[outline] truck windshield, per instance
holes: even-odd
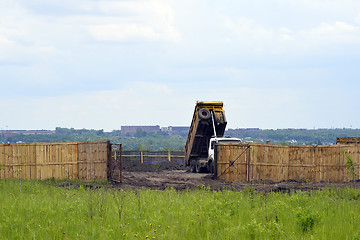
[[[239,143],[243,142],[239,139],[220,139],[222,140],[217,140],[218,143]],[[215,141],[211,141],[211,149],[214,149]]]

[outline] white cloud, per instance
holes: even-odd
[[[274,35],[273,31],[270,29],[262,26],[256,23],[256,21],[252,19],[243,18],[239,18],[235,20],[233,20],[229,18],[228,18],[224,20],[224,25],[230,32],[235,38],[235,41],[241,41],[241,43],[258,43],[263,42],[263,43],[269,40],[273,39]]]
[[[228,42],[241,47],[247,51],[251,51],[254,53],[269,53],[286,54],[297,53],[302,54],[306,53],[308,54],[321,51],[330,46],[334,48],[341,49],[348,44],[353,44],[357,46],[360,44],[360,29],[359,25],[354,25],[340,21],[336,21],[333,23],[320,23],[316,26],[312,28],[299,30],[292,29],[280,26],[275,26],[269,27],[263,26],[255,20],[243,18],[234,20],[227,18],[222,22],[228,31],[227,35],[224,39]]]
[[[311,88],[318,90],[330,86],[336,89],[331,95],[355,89],[358,84],[359,72],[357,64],[360,46],[360,9],[358,0],[331,0],[326,3],[322,0],[224,1],[168,1],[164,0],[108,1],[81,0],[45,1],[10,0],[0,2],[0,63],[2,96],[0,100],[1,109],[8,114],[2,119],[16,128],[52,128],[57,126],[87,128],[115,128],[122,124],[186,124],[190,123],[193,106],[196,100],[210,99],[223,100],[229,107],[238,102],[239,107],[228,110],[229,116],[233,115],[233,119],[250,119],[247,123],[255,127],[264,127],[264,119],[275,127],[287,126],[285,120],[291,123],[297,121],[300,126],[305,121],[289,118],[280,103],[291,103],[304,109],[312,108],[314,103],[325,98],[330,102],[329,92],[323,91],[317,99],[300,104],[302,93]],[[28,116],[34,116],[31,127],[24,119]],[[325,121],[332,121],[333,115],[324,116]],[[323,107],[332,110],[331,104],[323,103]],[[354,110],[353,100],[346,102]],[[298,111],[294,108],[289,113],[293,115]],[[280,123],[276,120],[280,117],[286,119]],[[61,96],[65,93],[74,95]]]
[[[297,31],[291,30],[285,30],[283,29],[279,31],[281,38],[277,41],[273,43],[274,47],[278,50],[279,53],[290,54],[303,55],[323,54],[327,55],[332,54],[341,54],[352,53],[358,49],[359,49],[360,39],[360,27],[357,25],[353,25],[343,22],[337,21],[333,23],[321,23],[314,27],[309,29],[305,29]]]
[[[359,1],[355,0],[328,0],[325,4],[323,0],[304,0],[300,1],[286,0],[280,0],[280,2],[287,2],[287,3],[297,7],[301,7],[302,6],[308,8],[315,8],[321,10],[321,9],[338,10],[347,9],[347,10],[356,8],[360,6]]]
[[[173,42],[179,40],[180,36],[173,23],[173,11],[166,1],[142,1],[81,1],[81,4],[77,2],[66,1],[62,4],[46,2],[37,4],[23,3],[19,1],[10,1],[5,4],[0,2],[0,60],[12,62],[27,62],[38,63],[43,61],[47,62],[50,58],[54,59],[79,53],[84,50],[78,45],[95,41],[108,42],[154,42]],[[47,10],[54,13],[50,15]]]
[[[3,62],[12,64],[14,63],[21,62],[21,64],[37,64],[44,61],[48,62],[50,58],[68,55],[71,51],[62,49],[56,46],[59,38],[58,34],[61,32],[61,26],[55,24],[54,18],[45,18],[41,16],[34,15],[22,7],[15,1],[9,1],[9,4],[0,7],[5,7],[0,10],[0,58]]]
[[[10,40],[3,35],[0,35],[0,47],[2,48],[6,47],[13,46],[15,45],[13,41]]]
[[[99,103],[106,105],[106,103],[115,104],[119,110],[120,109],[125,107],[124,103],[126,103],[126,107],[135,107],[137,102],[142,101],[142,106],[146,105],[159,104],[167,98],[171,96],[172,90],[168,85],[160,83],[148,82],[133,82],[124,89],[120,89],[96,92],[92,97],[96,98]]]
[[[96,3],[97,6],[100,11],[109,14],[128,14],[135,15],[133,14],[140,15],[149,15],[158,14],[162,16],[168,17],[172,15],[172,9],[165,1],[159,0],[156,1],[152,0],[143,0],[139,1],[104,1]]]
[[[151,27],[144,26],[140,26],[135,24],[108,24],[104,25],[100,25],[90,26],[89,30],[92,36],[96,39],[102,41],[135,41],[140,39],[145,40],[154,40],[159,37]]]
[[[98,15],[98,22],[103,22],[103,24],[91,24],[88,29],[94,38],[101,41],[175,41],[179,40],[180,35],[173,25],[173,9],[164,1],[132,1],[118,2],[109,1],[98,3],[98,11],[104,13],[113,15],[117,17],[108,18]]]
[[[0,60],[6,60],[9,58],[14,58],[13,54],[12,53],[13,49],[15,51],[20,47],[22,47],[13,39],[17,37],[18,37],[19,33],[16,30],[7,28],[8,27],[2,27],[0,24]]]
[[[106,129],[107,130],[119,129],[121,125],[154,124],[171,124],[170,117],[166,117],[162,120],[158,119],[162,114],[166,113],[170,116],[176,116],[178,109],[170,107],[176,105],[177,99],[172,98],[172,89],[165,84],[160,83],[140,82],[135,82],[122,89],[118,89],[105,91],[89,92],[75,95],[34,97],[24,97],[17,99],[12,99],[4,97],[0,97],[0,106],[7,114],[0,119],[0,125],[6,123],[11,128],[33,129],[53,129],[58,126],[65,127]],[[178,118],[172,121],[177,122]],[[27,116],[31,116],[30,120]]]
[[[309,41],[309,43],[325,44],[332,43],[350,43],[348,42],[358,43],[360,36],[360,30],[359,26],[355,26],[348,24],[344,22],[335,22],[334,24],[324,23],[321,24],[317,27],[312,29],[300,31],[298,34],[298,37]]]
[[[294,37],[293,36],[294,32],[291,30],[287,28],[280,28],[280,35],[282,40],[286,41],[293,40]]]

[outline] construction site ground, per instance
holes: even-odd
[[[204,188],[214,190],[222,190],[226,189],[231,190],[253,189],[259,191],[266,192],[284,192],[288,193],[294,191],[305,191],[321,189],[333,187],[351,187],[360,188],[360,181],[335,183],[327,182],[322,182],[318,183],[307,181],[297,181],[291,180],[278,182],[264,181],[240,182],[230,182],[219,180],[214,180],[212,175],[207,173],[192,173],[188,168],[177,162],[169,162],[158,165],[146,164],[123,163],[123,178],[122,183],[118,183],[113,187],[124,189],[136,189],[140,188],[157,189],[163,189],[172,188],[178,190],[191,190]]]

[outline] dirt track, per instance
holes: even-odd
[[[192,173],[185,167],[177,163],[166,163],[161,165],[139,164],[123,164],[123,182],[116,185],[117,188],[128,189],[146,188],[155,189],[160,189],[173,188],[177,190],[196,189],[204,187],[214,190],[230,189],[231,190],[241,190],[245,188],[251,188],[256,190],[265,192],[278,191],[283,192],[316,190],[333,186],[338,187],[344,187],[348,186],[360,188],[360,181],[339,183],[329,183],[325,182],[319,183],[291,181],[273,182],[267,181],[245,182],[228,182],[217,180],[213,180],[211,174],[196,173]]]

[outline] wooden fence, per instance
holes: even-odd
[[[242,143],[240,144],[217,144],[215,150],[215,177],[220,180],[235,181],[269,180],[274,181],[291,180],[321,182],[319,181],[334,182],[348,181],[352,179],[345,164],[350,158],[355,166],[355,172],[359,177],[360,153],[360,145],[356,144],[348,145],[318,145],[314,146],[306,145],[302,146],[298,145],[278,145],[250,143]]]
[[[125,162],[134,161],[132,162],[143,163],[159,163],[169,161],[183,162],[184,160],[184,151],[123,151],[122,156],[122,160]]]
[[[111,155],[111,144],[106,141],[100,141],[96,142],[79,142],[57,143],[26,143],[4,144],[0,144],[0,179],[18,178],[19,179],[47,179],[51,178],[60,179],[102,180],[106,180],[108,176],[107,170],[108,160]]]

